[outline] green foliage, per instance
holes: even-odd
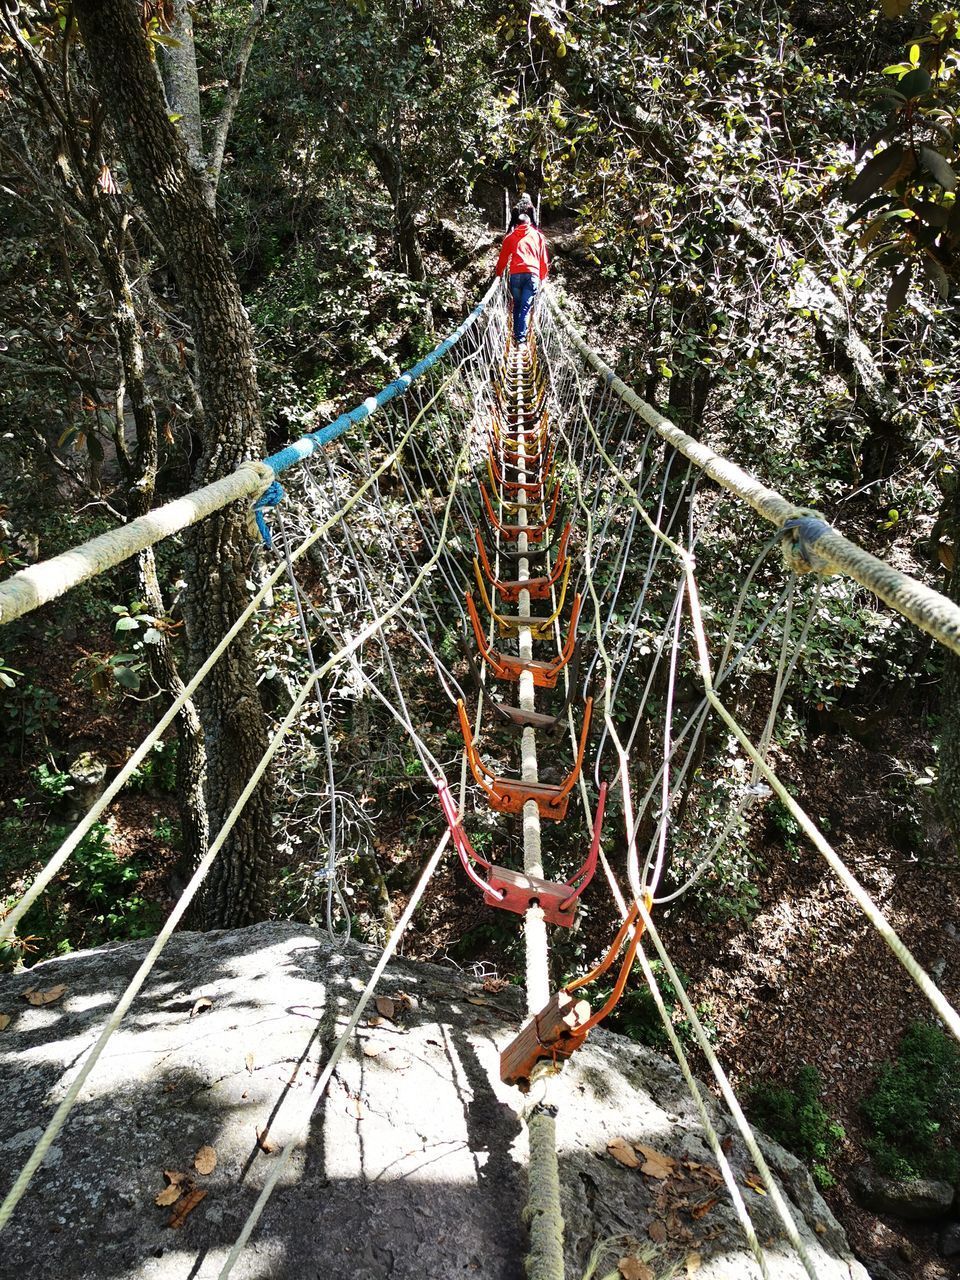
[[[146,900],[137,888],[144,867],[135,861],[120,859],[113,847],[110,826],[100,823],[93,826],[75,850],[63,871],[25,916],[12,944],[0,947],[0,968],[10,967],[21,959],[31,963],[81,947],[95,946],[107,941],[148,936],[156,931],[161,918],[159,906]],[[18,886],[0,905],[9,910],[35,872],[72,830],[66,825],[43,826],[9,818],[0,820],[0,877],[4,884]]]
[[[835,1185],[835,1179],[826,1166],[837,1146],[846,1137],[843,1127],[831,1119],[820,1101],[823,1083],[819,1073],[813,1066],[803,1065],[796,1073],[790,1087],[772,1080],[761,1082],[750,1088],[748,1107],[752,1119],[774,1139],[811,1166],[814,1177],[820,1187],[825,1189]]]
[[[60,771],[46,763],[41,763],[32,773],[33,779],[41,795],[52,800],[58,800],[73,789],[69,774]]]
[[[960,18],[956,9],[932,14],[927,33],[910,39],[906,58],[882,69],[886,80],[877,91],[890,109],[885,123],[868,138],[860,153],[880,148],[865,162],[848,188],[848,199],[858,207],[850,222],[858,224],[856,243],[866,254],[865,263],[875,262],[893,273],[886,300],[887,310],[894,311],[904,303],[916,267],[925,273],[944,300],[957,279],[957,251],[960,246],[960,207],[955,199],[960,161],[960,125],[958,119],[957,73],[960,68]]]
[[[132,791],[159,792],[165,794],[172,794],[176,791],[178,743],[175,738],[157,744],[132,774],[127,785]]]
[[[860,1107],[872,1130],[867,1145],[881,1173],[900,1179],[931,1177],[955,1181],[960,1175],[960,1153],[954,1144],[960,1136],[960,1051],[954,1039],[935,1025],[914,1021],[903,1037],[896,1060],[883,1065],[874,1088],[863,1100]]]
[[[605,1023],[609,1028],[637,1042],[667,1052],[671,1052],[670,1041],[657,1008],[653,995],[636,966],[633,977],[627,986],[620,1001],[609,1016]],[[692,1032],[681,1007],[677,991],[659,959],[651,959],[650,965],[659,986],[668,1014],[680,1040],[687,1045],[695,1042]],[[716,1030],[708,1004],[700,1004],[695,1010],[710,1040],[715,1040]],[[611,994],[612,983],[591,988],[591,1003],[598,1008]],[[688,979],[684,973],[678,969],[678,976],[686,988]]]

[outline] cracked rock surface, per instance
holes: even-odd
[[[523,1097],[499,1082],[498,1052],[514,1035],[523,1014],[519,990],[486,994],[453,969],[396,962],[385,972],[379,991],[395,1003],[379,1015],[372,1003],[320,1106],[310,1115],[310,1090],[370,970],[374,953],[297,924],[271,923],[237,931],[175,935],[79,1096],[77,1105],[2,1236],[2,1276],[29,1280],[213,1280],[286,1141],[296,1137],[296,1149],[232,1274],[239,1280],[523,1280],[526,1142],[518,1112]],[[558,1133],[568,1280],[580,1280],[597,1245],[610,1241],[596,1276],[608,1275],[625,1255],[644,1260],[656,1278],[693,1266],[700,1280],[736,1280],[758,1276],[678,1068],[654,1052],[599,1030],[566,1066],[558,1086]],[[76,954],[0,980],[0,1011],[13,1016],[0,1038],[0,1194],[5,1194],[147,948],[139,941]],[[772,1142],[763,1143],[821,1280],[868,1280],[803,1166]],[[728,1154],[767,1257],[769,1275],[784,1280],[805,1276],[769,1201],[748,1186],[751,1165],[738,1137]],[[669,1159],[670,1176],[655,1177],[617,1163],[606,1150],[615,1137],[644,1144]],[[21,998],[27,988],[47,989],[63,982],[67,990],[56,1002],[34,1008]],[[173,1179],[183,1173],[180,1200],[163,1208],[154,1202]],[[213,1172],[200,1175],[192,1161],[207,1144],[217,1153]],[[733,1132],[707,1101],[722,1136]]]

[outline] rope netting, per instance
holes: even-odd
[[[519,1083],[530,1144],[529,1273],[533,1280],[562,1280],[564,1271],[553,1078],[602,1014],[572,994],[583,982],[555,991],[551,925],[569,929],[596,865],[604,871],[583,902],[609,891],[624,926],[589,979],[606,970],[625,946],[618,993],[637,956],[761,1275],[769,1274],[765,1255],[659,984],[670,980],[693,1038],[808,1276],[816,1277],[807,1226],[794,1220],[657,929],[658,913],[685,895],[732,891],[750,879],[756,816],[774,801],[790,814],[958,1040],[960,1019],[777,772],[792,743],[791,691],[817,679],[814,639],[853,603],[851,578],[794,572],[811,566],[844,571],[953,649],[960,635],[956,606],[875,559],[686,435],[635,396],[575,333],[550,292],[539,306],[534,337],[521,347],[510,338],[504,292],[492,288],[465,323],[429,358],[349,414],[244,473],[224,494],[256,494],[289,468],[285,495],[273,484],[258,505],[267,536],[258,588],[236,623],[0,924],[0,941],[8,941],[243,627],[273,656],[271,676],[288,689],[286,711],[275,716],[268,749],[87,1054],[0,1207],[0,1229],[6,1226],[114,1032],[140,992],[271,761],[284,820],[285,860],[297,859],[300,902],[338,938],[350,932],[353,869],[376,837],[367,795],[372,768],[406,777],[430,853],[401,918],[387,926],[382,954],[313,1088],[303,1126],[277,1158],[219,1275],[228,1276],[299,1143],[376,986],[451,844],[487,905],[522,915],[529,1020],[504,1052],[504,1081]],[[124,536],[124,530],[0,585],[0,620],[16,616],[200,517],[211,498]],[[324,448],[350,427],[348,447]],[[550,733],[549,766],[537,753]]]

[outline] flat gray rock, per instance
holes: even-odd
[[[878,1213],[888,1214],[909,1221],[933,1221],[944,1218],[949,1212],[955,1199],[954,1189],[950,1183],[931,1179],[897,1180],[881,1175],[866,1165],[857,1170],[854,1180],[854,1193],[859,1203],[864,1207]]]
[[[81,1093],[77,1105],[1,1238],[3,1280],[211,1280],[216,1277],[283,1144],[295,1137],[297,1147],[232,1274],[239,1280],[523,1280],[526,1139],[518,1114],[522,1096],[499,1082],[498,1055],[520,1024],[520,992],[483,993],[452,969],[398,962],[387,970],[380,991],[395,1001],[392,1019],[370,1009],[314,1115],[307,1104],[311,1090],[371,968],[371,950],[333,945],[321,931],[280,922],[239,931],[175,935]],[[616,1270],[617,1259],[630,1253],[648,1261],[657,1276],[698,1254],[700,1280],[738,1280],[760,1274],[745,1244],[678,1069],[662,1056],[600,1030],[575,1056],[555,1084],[568,1280],[580,1280],[595,1247],[610,1240],[598,1277]],[[14,1016],[0,1036],[0,1193],[5,1194],[147,947],[133,942],[67,957],[0,980],[0,1011]],[[764,1139],[763,1144],[822,1280],[867,1280],[834,1219],[799,1161]],[[805,1274],[769,1202],[746,1183],[751,1166],[737,1137],[729,1154],[776,1280],[798,1280]],[[619,1137],[649,1146],[674,1161],[669,1176],[660,1179],[612,1160],[606,1144]],[[179,1206],[159,1207],[154,1201],[169,1183],[164,1171],[188,1175],[184,1188],[207,1192],[178,1227],[169,1225]],[[63,983],[67,991],[51,1005],[30,1007],[22,992]],[[201,1146],[213,1147],[217,1166],[204,1175],[192,1163]],[[721,1135],[731,1131],[710,1102]]]

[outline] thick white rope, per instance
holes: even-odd
[[[59,597],[80,583],[99,575],[141,551],[195,524],[235,501],[262,493],[275,478],[272,468],[261,462],[245,462],[229,475],[57,556],[22,570],[0,584],[0,626]]]
[[[810,516],[810,512],[791,503],[743,469],[688,435],[644,401],[588,346],[558,304],[550,288],[546,295],[553,314],[564,328],[573,346],[604,378],[625,403],[653,427],[658,434],[725,489],[737,496],[780,529],[789,520]],[[816,554],[834,571],[841,571],[875,593],[891,607],[952,651],[960,655],[960,605],[879,559],[829,526],[816,539]]]
[[[258,765],[167,920],[133,979],[122,995],[98,1038],[0,1208],[0,1232],[5,1226],[73,1106],[81,1087],[142,986],[163,949],[203,881],[211,865],[315,684],[337,665],[348,657],[395,615],[428,575],[442,552],[442,540],[431,557],[424,563],[410,587],[378,617],[370,622],[307,678],[290,710],[273,737]],[[445,540],[461,472],[469,448],[466,441],[454,465],[441,531]],[[286,573],[286,564],[281,561],[277,573]]]
[[[286,565],[282,562],[268,576],[212,652],[191,678],[154,727],[146,736],[96,802],[44,866],[16,905],[0,922],[0,943],[10,938],[23,917],[108,807],[122,788],[160,739],[225,651],[286,572]],[[307,550],[359,502],[364,492],[374,484],[378,476],[392,465],[415,429],[417,417],[381,464],[353,493],[345,503],[301,542],[290,554],[291,563],[296,563]]]

